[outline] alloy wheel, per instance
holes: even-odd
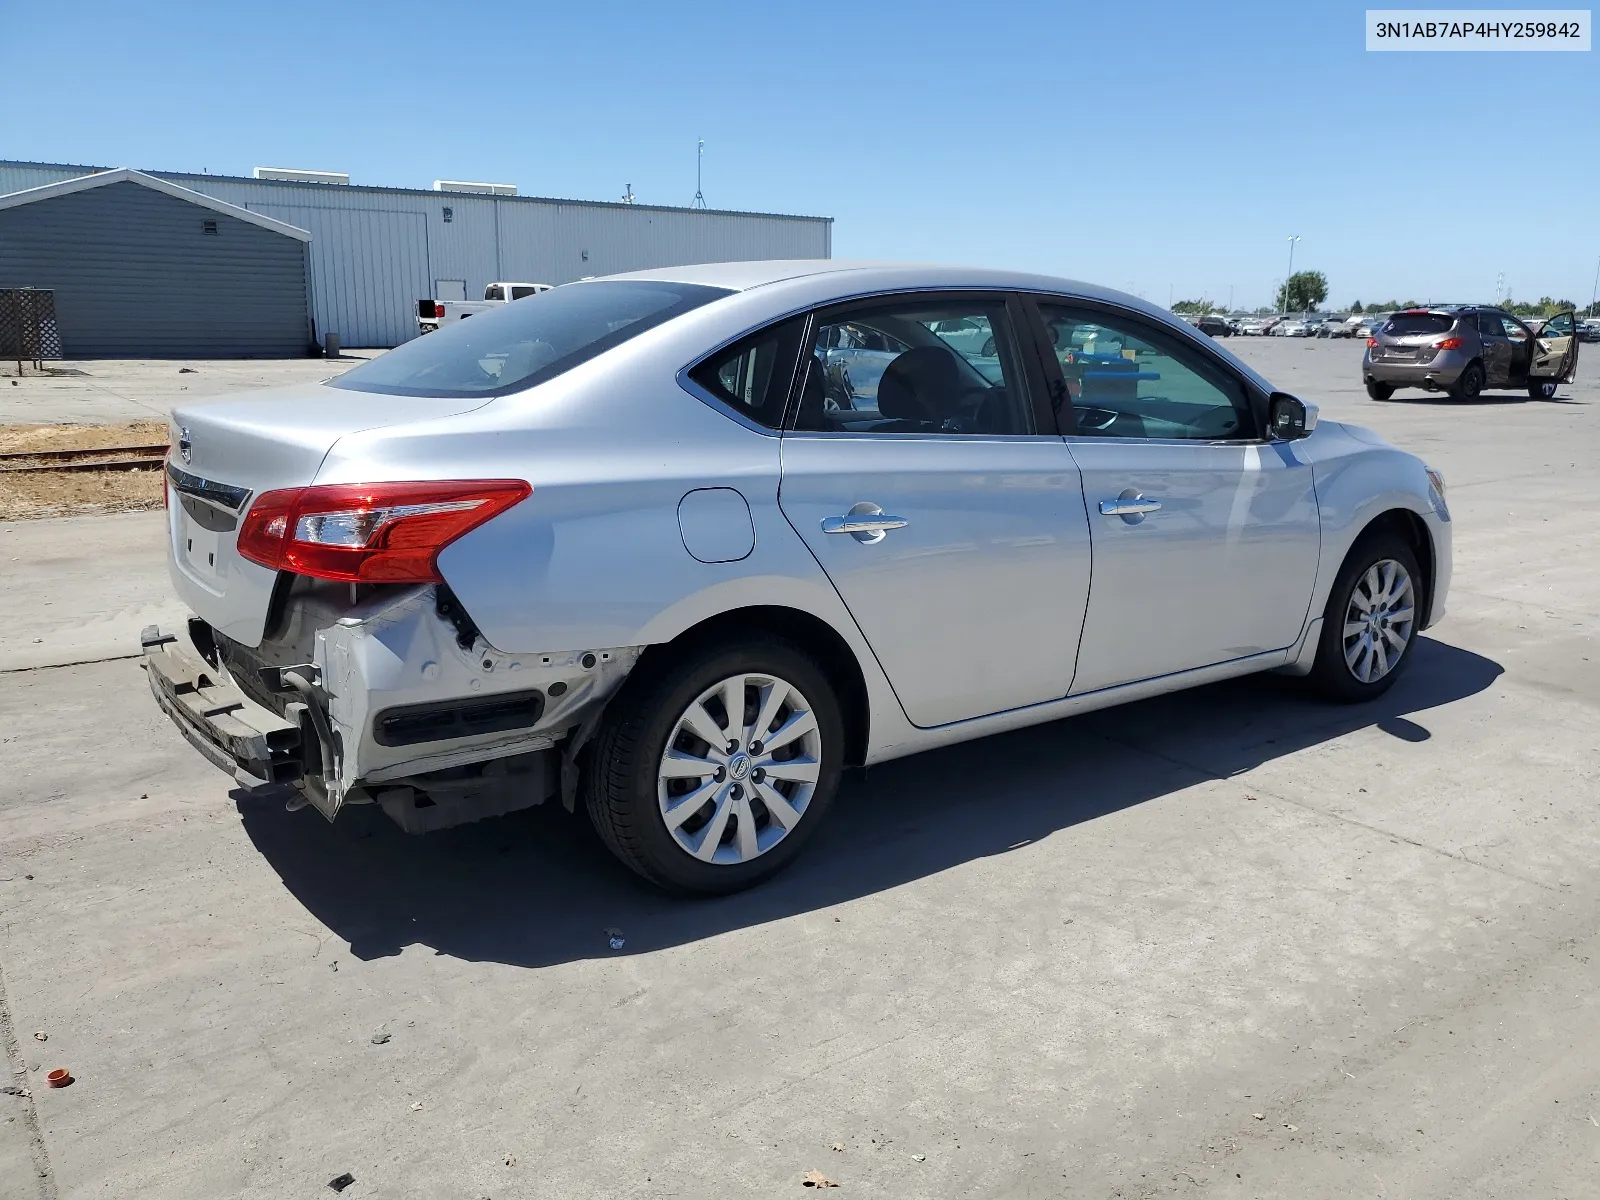
[[[660,814],[666,828],[681,849],[703,862],[724,865],[745,863],[770,851],[800,824],[816,790],[821,770],[822,736],[811,705],[798,688],[773,674],[732,675],[702,692],[677,719],[659,764],[657,793]]]
[[[1373,683],[1387,675],[1398,665],[1410,642],[1415,628],[1415,587],[1406,566],[1393,559],[1382,559],[1371,566],[1355,582],[1347,607],[1343,632],[1344,659],[1351,674],[1360,683]]]

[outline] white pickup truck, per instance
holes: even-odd
[[[550,290],[554,285],[542,283],[502,282],[489,283],[485,288],[483,301],[450,301],[426,299],[418,301],[418,322],[420,332],[424,334],[434,332],[440,327],[495,308],[509,302]]]

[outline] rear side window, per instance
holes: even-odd
[[[541,289],[534,286],[513,286],[511,290],[511,299],[516,300],[521,299],[527,296],[538,294]]]
[[[404,344],[329,382],[335,388],[399,395],[491,397],[529,388],[552,378],[656,326],[730,293],[721,288],[655,281],[602,281],[557,287]]]
[[[690,370],[689,378],[737,412],[774,431],[781,427],[803,329],[803,319],[795,319],[767,329],[720,351]]]
[[[1435,334],[1447,332],[1454,325],[1454,318],[1447,314],[1423,313],[1403,313],[1392,316],[1382,332],[1394,336],[1402,336]]]
[[[491,285],[486,287],[484,297],[485,301],[502,301],[506,299],[503,286],[497,285]]]

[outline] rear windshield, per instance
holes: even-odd
[[[571,284],[549,290],[417,338],[330,381],[331,387],[406,396],[495,396],[525,389],[554,377],[654,327],[729,293],[721,288],[653,281],[619,281]]]
[[[1424,313],[1412,314],[1394,314],[1384,328],[1383,333],[1395,336],[1434,334],[1448,331],[1454,323],[1454,317],[1447,314]]]

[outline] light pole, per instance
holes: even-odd
[[[1297,235],[1288,235],[1289,250],[1288,271],[1285,280],[1283,290],[1283,308],[1286,314],[1289,310],[1289,281],[1293,274],[1293,261],[1295,244],[1303,238]]]
[[[1594,286],[1592,292],[1590,310],[1590,316],[1600,315],[1596,311],[1596,303],[1600,298],[1600,260],[1597,260],[1597,269]]]

